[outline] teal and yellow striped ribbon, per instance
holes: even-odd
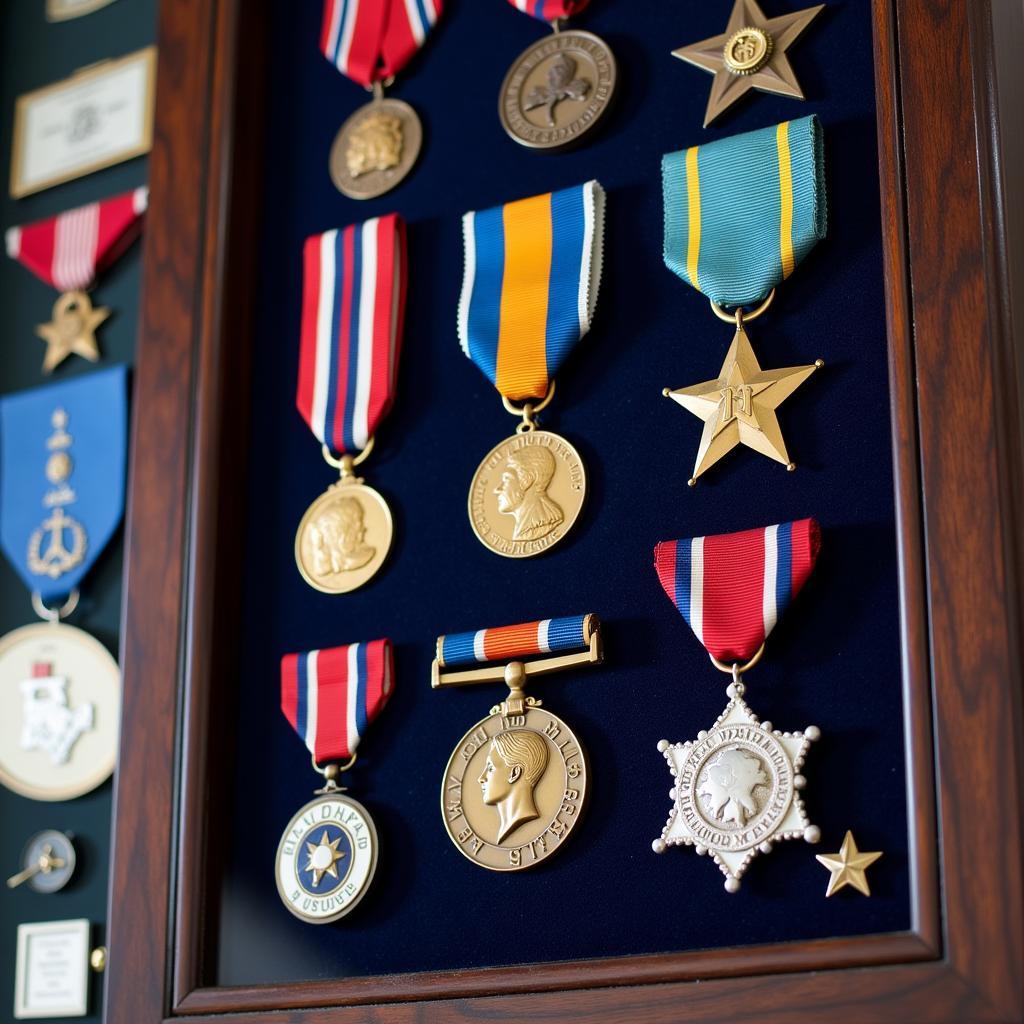
[[[826,200],[821,126],[816,116],[812,116],[665,155],[662,162],[665,218],[664,260],[669,269],[718,304],[730,307],[757,303],[792,273],[795,267],[826,232]]]

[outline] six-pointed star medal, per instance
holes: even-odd
[[[736,0],[727,27],[723,34],[672,51],[673,55],[715,74],[705,115],[704,128],[750,90],[755,89],[801,99],[805,98],[785,52],[823,8],[824,4],[767,19],[756,0]]]
[[[705,425],[690,484],[694,484],[699,477],[737,445],[742,444],[792,468],[775,411],[823,362],[819,359],[813,364],[774,370],[761,370],[744,328],[738,326],[718,378],[690,387],[672,390],[666,388],[663,393],[703,420]]]
[[[328,841],[328,834],[326,830],[322,834],[318,844],[306,841],[308,860],[305,870],[312,871],[314,887],[319,885],[325,873],[336,880],[338,876],[336,863],[347,855],[343,851],[339,852],[337,848],[341,840],[341,835],[332,841]]]
[[[93,307],[88,295],[84,292],[70,292],[62,295],[53,306],[52,321],[37,326],[36,333],[47,345],[42,369],[44,373],[49,373],[71,354],[76,354],[92,362],[99,361],[99,349],[94,330],[109,317],[110,309],[102,307]]]
[[[852,886],[866,896],[870,896],[870,891],[866,876],[866,869],[882,856],[882,852],[862,852],[858,850],[852,833],[848,830],[838,853],[827,855],[816,854],[816,859],[831,872],[826,892],[826,898],[848,885]]]

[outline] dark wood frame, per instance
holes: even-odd
[[[218,654],[238,624],[217,589],[233,577],[227,529],[244,462],[226,425],[245,415],[236,381],[247,379],[245,297],[252,287],[259,190],[262,4],[239,0],[166,0],[160,14],[158,95],[133,436],[122,651],[125,676],[124,729],[116,795],[105,1019],[118,1024],[146,1024],[185,1017],[194,1022],[397,1022],[463,1018],[665,1022],[758,1016],[760,1020],[1024,1021],[1024,875],[1022,871],[1021,699],[1022,459],[1019,352],[1013,346],[1010,298],[1021,286],[1010,278],[997,109],[994,16],[987,0],[874,0],[879,135],[901,593],[912,904],[911,930],[897,934],[509,968],[236,988],[205,987],[202,915],[213,837],[207,835],[206,778],[231,752],[210,749],[208,727],[216,709]],[[1002,151],[1004,162],[1020,151],[1018,139]]]

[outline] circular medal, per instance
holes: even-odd
[[[320,795],[296,813],[282,835],[276,854],[275,873],[279,895],[290,912],[308,923],[323,924],[337,920],[352,911],[368,890],[376,868],[378,853],[378,841],[375,826],[367,811],[358,801],[339,793]]]
[[[300,521],[295,540],[295,559],[300,572],[309,585],[325,593],[347,593],[363,585],[375,575],[385,560],[393,535],[392,517],[386,502],[376,490],[354,479],[346,479],[332,486],[312,503]]]
[[[329,160],[331,178],[340,192],[353,199],[372,199],[395,188],[409,173],[417,158],[422,142],[422,128],[418,117],[412,107],[400,100],[386,98],[375,100],[358,109],[344,122],[333,143]]]
[[[585,754],[577,738],[562,720],[539,707],[539,702],[519,715],[493,714],[476,725],[463,737],[450,758],[442,784],[441,807],[446,829],[453,843],[469,860],[492,871],[515,871],[529,868],[550,856],[561,847],[581,816],[588,794],[588,776]]]
[[[119,666],[103,644],[82,630],[56,621],[25,626],[0,638],[0,704],[6,711],[0,718],[0,782],[18,794],[34,799],[51,801],[72,799],[93,790],[112,775],[117,754],[121,688]]]
[[[474,531],[481,542],[495,553],[512,558],[530,557],[541,553],[560,541],[569,531],[580,513],[586,493],[586,474],[580,455],[571,444],[559,435],[542,430],[514,434],[494,447],[477,469],[472,482],[468,502],[469,517]]]
[[[600,120],[611,100],[616,82],[616,63],[611,51],[601,39],[590,33],[578,31],[561,31],[545,38],[523,52],[506,75],[499,97],[499,114],[505,130],[516,141],[529,148],[556,149],[573,145]]]

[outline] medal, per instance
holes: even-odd
[[[783,732],[756,717],[745,702],[742,675],[761,660],[766,639],[787,606],[809,577],[821,543],[817,521],[807,519],[738,533],[659,543],[655,549],[655,566],[662,587],[707,650],[714,666],[733,677],[727,688],[728,704],[710,729],[700,731],[695,740],[672,744],[662,739],[658,744],[675,782],[670,794],[674,805],[660,837],[651,844],[657,854],[671,845],[693,845],[699,854],[710,854],[725,876],[725,889],[731,893],[738,891],[741,877],[757,853],[768,853],[777,841],[799,837],[816,844],[821,831],[809,823],[799,794],[806,783],[801,771],[808,748],[821,734],[814,725],[797,732]]]
[[[665,155],[662,162],[665,218],[664,262],[683,280],[708,297],[714,314],[735,328],[734,338],[717,378],[700,384],[662,392],[705,423],[689,486],[737,445],[745,445],[793,470],[775,410],[824,362],[773,370],[762,370],[751,348],[745,325],[763,314],[771,305],[776,289],[827,230],[821,128],[814,116]]]
[[[616,83],[616,62],[608,46],[597,36],[587,32],[562,29],[561,20],[586,8],[590,0],[509,0],[516,9],[552,24],[553,34],[523,51],[506,74],[499,96],[499,114],[503,127],[512,139],[528,148],[554,150],[573,146],[598,122],[610,104]]]
[[[384,98],[383,90],[416,54],[441,13],[443,0],[324,0],[320,47],[325,57],[344,75],[373,92],[373,100],[353,113],[340,128],[330,152],[330,174],[340,192],[354,199],[370,199],[390,191],[406,177],[417,159],[422,139],[422,126],[413,108],[401,101]]]
[[[516,871],[531,867],[559,850],[578,822],[588,797],[588,769],[583,747],[568,725],[523,691],[529,676],[603,661],[598,617],[589,614],[439,637],[432,672],[432,688],[504,681],[510,693],[461,738],[446,767],[441,792],[441,810],[448,836],[464,856],[480,866],[495,871]],[[507,664],[467,669],[465,667],[498,661]]]
[[[38,278],[62,292],[53,307],[52,321],[37,327],[37,334],[47,344],[42,371],[48,374],[72,353],[95,363],[100,357],[94,330],[109,317],[110,309],[92,306],[87,290],[92,287],[98,274],[115,262],[140,234],[149,191],[144,187],[29,224],[9,229],[5,235],[8,254],[34,273]]]
[[[0,720],[0,783],[26,797],[42,800],[68,800],[93,790],[112,774],[117,751],[120,705],[120,675],[116,661],[98,640],[61,620],[73,613],[79,601],[79,585],[117,528],[123,511],[127,429],[127,371],[119,367],[0,399],[0,539],[4,552],[32,593],[32,605],[44,622],[18,628],[0,639],[0,699],[7,710]]]
[[[325,460],[340,471],[340,479],[312,503],[300,522],[295,539],[295,559],[301,575],[311,587],[326,593],[346,593],[363,585],[379,571],[391,544],[393,529],[391,514],[382,496],[354,472],[372,451],[375,432],[394,400],[405,305],[405,223],[392,214],[308,238],[304,248],[304,290],[297,398],[299,412],[321,444]]]
[[[297,917],[311,924],[326,924],[347,915],[363,899],[371,883],[378,859],[378,837],[370,813],[338,784],[339,776],[355,764],[357,746],[367,728],[387,703],[393,688],[393,651],[389,639],[285,655],[281,663],[281,704],[283,713],[311,753],[313,766],[327,781],[312,800],[297,811],[284,830],[276,853],[275,870],[278,891],[284,905]]]
[[[560,435],[538,429],[536,416],[554,398],[555,375],[572,349],[590,328],[600,284],[604,193],[598,182],[593,182],[464,215],[465,272],[457,322],[461,349],[494,384],[507,411],[522,418],[516,433],[492,449],[478,468],[472,482],[468,502],[469,517],[477,538],[490,550],[506,557],[520,558],[538,555],[560,541],[569,532],[583,505],[587,477],[578,451]]]
[[[785,53],[812,21],[825,8],[823,4],[773,18],[767,19],[756,0],[735,0],[727,28],[723,34],[672,51],[673,55],[714,75],[704,121],[706,127],[752,89],[800,99],[805,98]]]

